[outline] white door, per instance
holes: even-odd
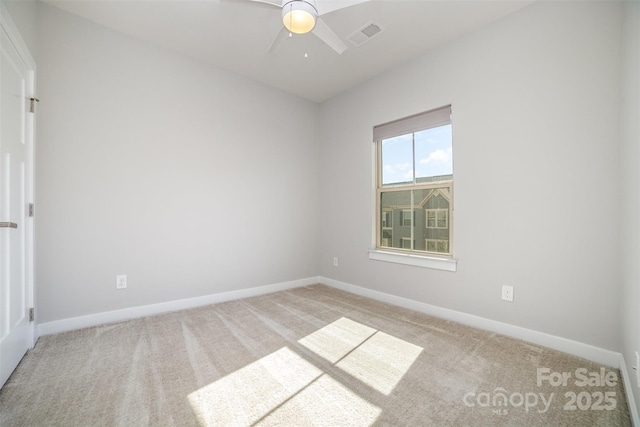
[[[33,116],[30,112],[30,99],[33,95],[33,66],[28,65],[20,51],[25,51],[15,41],[14,31],[10,29],[5,15],[2,21],[0,48],[0,242],[0,387],[4,384],[28,349],[33,345],[33,325],[29,318],[29,311],[33,298],[33,225],[28,206],[32,202],[33,188]]]

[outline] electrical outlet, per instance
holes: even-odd
[[[504,285],[503,287],[502,285],[502,300],[506,301],[513,302],[514,294],[514,287],[512,286],[508,286]]]
[[[116,289],[123,289],[127,288],[127,276],[126,274],[124,275],[117,275],[116,278]]]
[[[339,266],[339,262],[338,257],[333,257],[333,267],[337,267]]]

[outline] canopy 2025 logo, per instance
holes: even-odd
[[[537,368],[537,385],[540,387],[546,383],[553,387],[568,387],[570,384],[576,387],[597,387],[601,388],[608,387],[615,387],[618,383],[618,375],[613,371],[608,371],[602,366],[599,371],[590,371],[585,368],[579,368],[572,372],[553,372],[548,368]],[[563,410],[614,410],[617,406],[616,392],[612,391],[602,391],[598,390],[590,392],[586,391],[581,391],[577,393],[573,391],[564,392],[565,402]]]
[[[499,387],[492,392],[466,393],[463,399],[464,404],[469,407],[490,408],[493,415],[508,415],[510,410],[523,408],[527,413],[534,410],[540,413],[546,413],[550,408],[556,396],[554,392],[547,394],[533,391],[508,393],[506,389]],[[579,368],[571,372],[557,372],[545,367],[537,368],[536,375],[536,383],[539,388],[544,386],[581,388],[585,387],[594,388],[616,387],[619,381],[616,372],[602,368],[598,371],[590,371],[585,368]],[[588,391],[582,391],[568,390],[564,394],[563,410],[591,410],[595,411],[606,410],[610,411],[617,407],[616,392],[604,390]]]

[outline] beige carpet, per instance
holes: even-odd
[[[545,348],[420,314],[320,285],[316,285],[216,305],[43,337],[24,359],[0,393],[0,426],[174,426],[250,426],[254,425],[317,426],[368,426],[372,425],[415,426],[631,426],[620,371]]]

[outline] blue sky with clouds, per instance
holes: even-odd
[[[414,170],[417,178],[452,174],[452,141],[451,124],[447,125],[393,138],[382,140],[382,165],[383,185],[413,181]],[[415,136],[415,163],[413,157],[412,137]]]

